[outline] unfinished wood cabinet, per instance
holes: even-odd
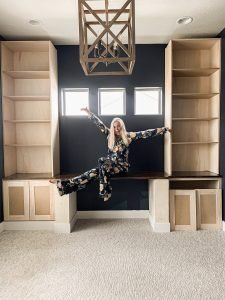
[[[197,203],[197,225],[198,229],[221,229],[222,223],[222,193],[221,189],[198,189],[197,191],[196,189]]]
[[[171,230],[196,230],[196,202],[195,191],[193,190],[170,190],[170,220]]]
[[[221,178],[172,178],[169,183],[170,193],[170,218],[171,230],[208,229],[221,229],[222,223],[221,182]]]
[[[3,201],[4,205],[4,218],[6,221],[19,220],[23,221],[28,220],[54,220],[54,209],[53,188],[52,184],[50,184],[48,180],[22,180],[18,181],[12,180],[3,180],[3,191],[4,197]]]
[[[170,41],[166,49],[165,56],[166,61],[165,78],[165,125],[173,129],[172,135],[165,135],[165,170],[170,176],[174,172],[190,171],[195,172],[207,171],[215,174],[219,174],[219,145],[220,123],[220,84],[221,62],[221,50],[220,39],[216,38],[208,39],[183,39]]]
[[[59,173],[59,143],[58,120],[58,107],[57,66],[57,57],[56,50],[50,41],[5,41],[1,43],[2,84],[3,102],[2,100],[3,112],[4,171],[5,177],[17,174],[33,174],[42,173],[49,174],[49,177]]]
[[[30,181],[30,220],[53,220],[54,218],[54,210],[53,191],[53,185],[47,181],[45,180],[41,180],[43,181],[37,180],[39,181]]]
[[[4,219],[5,221],[14,220],[29,220],[29,182],[27,181],[3,181],[3,193],[4,215]]]

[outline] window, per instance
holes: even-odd
[[[125,115],[125,89],[121,88],[116,88],[110,89],[102,88],[100,89],[99,90],[99,114],[102,115]]]
[[[63,89],[62,92],[62,114],[68,116],[74,115],[78,116],[85,115],[87,114],[79,109],[84,107],[88,107],[89,109],[89,90],[88,88],[84,88],[78,89],[74,88],[76,89]]]
[[[135,88],[135,115],[147,115],[158,114],[162,114],[162,88],[157,88],[153,87],[155,88]]]

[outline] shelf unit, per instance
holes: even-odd
[[[165,78],[165,125],[173,129],[172,135],[165,135],[165,172],[170,175],[178,171],[186,171],[199,172],[208,171],[219,175],[219,143],[220,121],[220,80],[221,64],[220,60],[221,54],[221,50],[220,39],[216,38],[208,39],[183,39],[170,41],[166,49],[165,56],[166,61]]]
[[[221,201],[221,179],[219,175],[220,97],[221,49],[221,41],[217,38],[211,38],[209,39],[182,39],[170,41],[165,52],[165,125],[173,129],[172,135],[165,135],[165,172],[170,176],[169,185],[170,229],[175,230],[216,229],[221,229],[222,220]]]
[[[3,130],[4,152],[4,175],[7,177],[16,174],[40,174],[45,173],[54,176],[60,172],[59,165],[59,143],[58,120],[58,98],[57,75],[57,57],[56,50],[50,41],[5,41],[1,43],[1,51],[3,108]]]

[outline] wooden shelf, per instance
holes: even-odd
[[[222,177],[219,174],[212,172],[205,170],[207,171],[173,171],[171,176],[168,177],[173,178],[187,178],[185,177],[196,178],[194,177],[198,178],[213,177]]]
[[[204,76],[208,76],[219,70],[219,68],[191,68],[189,69],[173,69],[173,73],[174,77],[193,77]]]
[[[200,141],[198,142],[172,142],[173,145],[191,145],[206,144],[213,144],[218,143],[220,142],[208,141]]]
[[[2,97],[9,98],[10,100],[17,101],[50,101],[50,96],[4,96]]]
[[[31,145],[23,144],[6,144],[3,146],[10,147],[49,147],[52,145],[48,144],[29,144]]]
[[[48,79],[49,77],[49,71],[3,71],[3,74],[5,74],[9,76],[10,77],[17,79]]]
[[[5,180],[27,180],[44,179],[48,179],[52,178],[52,174],[50,173],[17,173],[13,174],[2,179]]]
[[[52,121],[48,120],[4,120],[4,122],[15,123],[49,123]]]
[[[213,117],[215,118],[172,118],[172,121],[208,121],[215,120],[219,120],[219,118],[217,117]]]
[[[49,47],[49,41],[4,41],[4,46],[6,47],[13,52],[36,52],[47,52],[48,55]]]
[[[213,97],[217,95],[219,95],[219,93],[174,93],[171,95],[175,98],[190,99],[208,99]]]
[[[217,38],[192,38],[188,39],[176,39],[172,40],[173,44],[173,50],[183,50],[187,51],[187,50],[191,51],[196,50],[209,50],[218,43],[219,39]]]

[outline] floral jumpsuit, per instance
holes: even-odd
[[[80,175],[70,179],[61,179],[57,180],[57,186],[60,196],[74,192],[85,188],[87,184],[99,178],[99,197],[104,198],[104,201],[106,201],[111,197],[112,189],[109,178],[116,174],[121,173],[128,172],[128,168],[130,165],[128,161],[129,147],[125,145],[122,139],[115,137],[115,144],[112,151],[108,147],[108,153],[106,157],[102,157],[98,159],[98,167],[92,169],[87,171]],[[169,129],[166,127],[161,127],[163,128],[149,129],[144,131],[132,132],[127,133],[129,144],[133,141],[143,138],[153,137],[159,135],[163,135]],[[90,113],[89,117],[108,138],[109,133],[109,129],[104,124],[94,113]]]

